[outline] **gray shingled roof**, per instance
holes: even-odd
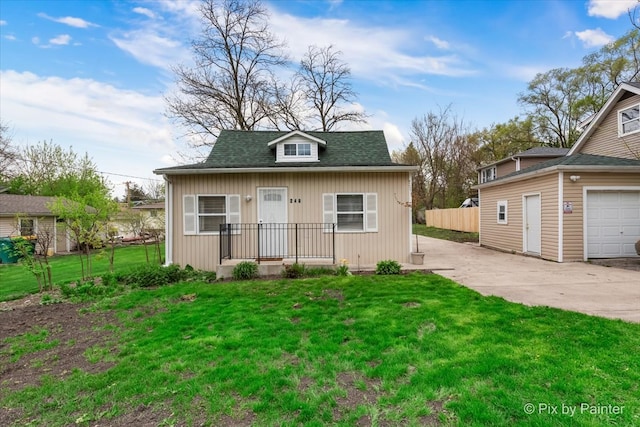
[[[542,146],[540,147],[534,147],[522,152],[516,154],[510,157],[552,157],[563,156],[567,154],[570,148],[546,147]]]
[[[14,216],[19,213],[34,216],[54,216],[46,205],[53,203],[56,199],[53,197],[35,196],[6,194],[2,193],[0,196],[0,216]]]
[[[386,141],[382,131],[328,132],[303,132],[327,142],[326,148],[319,147],[319,162],[307,163],[296,163],[292,162],[276,163],[275,151],[274,147],[268,147],[268,143],[292,132],[286,131],[246,131],[224,130],[220,134],[208,157],[204,162],[188,165],[158,169],[155,171],[160,172],[170,170],[180,170],[216,168],[273,168],[302,166],[300,167],[373,166],[399,166],[391,161]]]
[[[564,166],[589,167],[598,166],[611,167],[613,172],[616,167],[627,166],[631,166],[640,167],[640,160],[612,157],[584,154],[574,154],[576,155],[558,157],[549,160],[498,178],[489,182],[493,183],[499,181],[516,176],[556,166]]]

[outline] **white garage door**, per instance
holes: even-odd
[[[636,257],[635,242],[640,240],[640,191],[587,191],[587,258],[599,258]]]

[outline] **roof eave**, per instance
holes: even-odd
[[[408,165],[391,165],[387,166],[342,166],[312,167],[297,166],[285,167],[262,167],[240,168],[208,168],[186,169],[157,169],[152,172],[158,175],[193,175],[216,174],[263,173],[318,172],[413,172],[418,170],[418,166]]]
[[[565,171],[588,172],[603,172],[610,173],[633,172],[640,173],[640,166],[629,165],[623,166],[597,165],[555,165],[550,167],[501,179],[494,180],[486,183],[476,185],[471,188],[478,189],[486,188],[531,178],[556,172]]]

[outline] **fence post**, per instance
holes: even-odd
[[[335,256],[335,228],[336,224],[334,223],[332,223],[332,262],[335,266],[336,261]]]
[[[257,254],[258,252],[257,261],[259,265],[260,263],[261,253],[261,244],[260,239],[262,224],[260,223],[258,223],[257,242]]]
[[[296,265],[298,262],[298,223],[295,223],[295,259]]]
[[[222,251],[223,247],[223,238],[222,240],[223,234],[222,236],[223,230],[223,224],[220,224],[219,227],[219,265],[223,264],[222,263],[223,253]]]

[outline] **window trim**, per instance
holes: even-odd
[[[22,218],[22,217],[18,219],[18,231],[21,237],[29,236],[33,236],[37,234],[37,218],[27,217]],[[31,221],[32,225],[31,228],[33,232],[34,233],[28,234],[23,234],[23,227],[22,222],[24,221]]]
[[[480,174],[481,176],[481,184],[495,180],[497,177],[497,170],[496,166],[491,166],[493,167],[489,167],[482,169]],[[487,171],[491,171],[492,172],[491,176],[492,175],[490,179],[489,179],[485,176]]]
[[[617,113],[618,119],[618,136],[621,137],[626,136],[640,132],[640,103],[638,103],[622,109],[619,109]],[[623,112],[632,109],[638,109],[638,117],[627,121],[623,123],[622,116]],[[638,128],[634,130],[628,132],[624,132],[623,125],[629,123],[633,122],[637,121],[639,124]]]
[[[322,195],[323,205],[323,221],[326,223],[335,223],[335,233],[351,234],[352,233],[378,233],[378,193],[352,192],[341,192],[339,193],[326,193]],[[337,202],[338,196],[355,196],[362,196],[362,211],[351,211],[339,212],[342,214],[362,214],[362,230],[339,230],[337,218],[338,216]],[[324,231],[331,231],[330,228]]]
[[[311,143],[303,142],[293,142],[289,143],[283,143],[283,156],[289,158],[296,158],[294,157],[306,158],[311,157],[312,153],[311,147]],[[295,146],[295,154],[287,154],[287,146]],[[300,154],[301,148],[303,146],[308,147],[308,154]]]
[[[213,231],[200,231],[200,216],[223,216],[220,214],[201,214],[199,211],[199,201],[200,197],[225,197],[225,223],[237,224],[241,223],[241,212],[240,195],[236,194],[184,194],[183,199],[182,211],[183,213],[183,235],[220,235],[219,230]],[[193,225],[193,229],[189,228],[186,224]],[[233,234],[240,233],[237,229]],[[237,206],[237,211],[232,210]]]
[[[508,201],[506,200],[499,200],[501,201],[497,201],[497,214],[496,216],[497,224],[501,224],[506,225],[508,224]],[[504,218],[502,219],[500,218],[501,214],[501,207],[504,207]]]

